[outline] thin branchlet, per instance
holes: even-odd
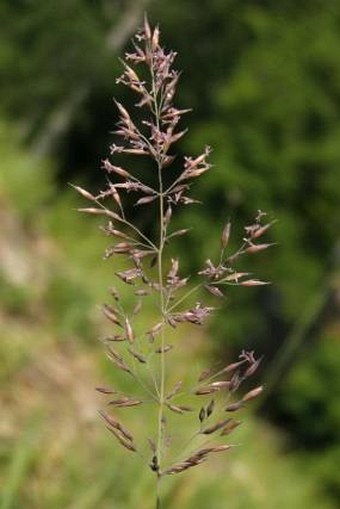
[[[100,412],[107,429],[125,449],[147,458],[146,463],[157,476],[157,507],[160,507],[160,481],[164,476],[177,474],[204,462],[214,453],[230,451],[231,445],[222,442],[241,424],[229,415],[237,412],[262,393],[263,386],[250,389],[242,396],[235,396],[242,384],[256,372],[261,360],[256,358],[254,352],[243,351],[236,362],[214,369],[208,367],[199,375],[195,386],[185,388],[183,380],[174,379],[175,367],[171,365],[173,345],[170,332],[185,323],[201,327],[215,311],[216,307],[201,301],[204,288],[214,299],[224,298],[226,287],[235,286],[251,287],[269,284],[245,272],[240,272],[236,266],[238,258],[268,249],[272,244],[261,240],[272,225],[273,221],[264,222],[266,214],[259,210],[254,221],[244,229],[245,235],[236,251],[231,249],[232,224],[229,220],[222,226],[220,239],[217,243],[216,261],[207,259],[198,274],[199,282],[194,285],[190,283],[188,275],[183,275],[179,258],[167,259],[166,251],[173,238],[187,234],[188,230],[172,230],[172,220],[177,207],[197,202],[190,195],[191,183],[212,169],[208,160],[212,149],[207,145],[199,155],[186,155],[180,164],[173,147],[187,132],[187,128],[179,127],[182,117],[191,109],[177,108],[174,101],[180,74],[173,66],[176,54],[172,51],[166,51],[160,44],[160,35],[158,27],[151,29],[146,17],[143,26],[136,35],[130,52],[122,60],[123,72],[116,82],[133,91],[137,95],[136,114],[115,100],[119,119],[115,131],[116,142],[109,146],[112,160],[103,159],[102,167],[106,175],[106,187],[95,195],[79,186],[72,186],[82,197],[90,201],[90,206],[78,210],[92,215],[101,216],[108,221],[100,227],[113,243],[105,250],[104,259],[110,260],[117,255],[126,260],[126,267],[115,272],[117,283],[131,290],[131,308],[123,303],[119,288],[112,287],[110,291],[113,302],[104,304],[101,310],[113,331],[103,339],[108,358],[123,375],[132,377],[136,383],[136,394],[127,394],[105,387],[98,387],[96,391],[108,398],[109,412]],[[152,451],[143,451],[143,439],[133,434],[123,423],[132,410],[149,404],[158,408],[157,426],[150,422],[150,429],[158,429],[153,437],[148,429],[144,442]],[[168,452],[170,434],[167,422],[170,414],[192,419],[193,434],[183,447],[179,458]],[[135,207],[147,207],[156,205],[157,211],[154,221],[158,225],[157,234],[153,237],[138,227],[134,220]],[[144,180],[141,173],[119,165],[120,154],[136,156],[150,160],[149,171],[154,173],[154,178]],[[153,305],[158,318],[146,326],[142,311]],[[134,196],[133,206],[127,206],[127,194]],[[177,165],[175,175],[171,182],[171,167]],[[118,420],[110,411],[120,412]],[[196,302],[192,305],[192,296],[196,296]],[[207,445],[213,437],[216,443]],[[164,171],[167,175],[165,186]]]

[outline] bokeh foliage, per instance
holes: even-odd
[[[273,281],[272,288],[230,293],[223,318],[212,325],[213,337],[228,351],[254,347],[265,355],[268,373],[280,364],[278,390],[267,402],[267,413],[285,430],[307,457],[313,473],[335,498],[339,496],[339,443],[338,428],[339,402],[336,393],[339,366],[339,293],[340,114],[340,4],[338,0],[283,1],[225,0],[198,0],[155,0],[147,5],[151,22],[159,22],[166,46],[178,51],[177,67],[184,70],[178,100],[180,106],[194,108],[186,120],[191,130],[180,146],[182,154],[199,153],[205,144],[212,145],[214,169],[193,191],[205,205],[194,207],[176,219],[182,226],[198,224],[183,252],[185,268],[193,272],[205,258],[213,258],[222,225],[230,217],[233,222],[233,238],[242,237],[242,228],[260,208],[278,219],[270,238],[279,244],[257,260],[246,260],[258,276]],[[121,21],[126,10],[138,2],[100,0],[24,1],[3,0],[0,4],[2,27],[0,38],[0,111],[21,135],[20,145],[8,124],[1,125],[2,189],[6,187],[6,207],[26,225],[21,246],[40,228],[58,244],[58,253],[19,287],[2,272],[0,296],[9,315],[33,317],[37,307],[47,313],[47,330],[64,337],[90,338],[95,329],[87,310],[105,294],[100,277],[108,278],[107,268],[99,270],[101,276],[83,279],[84,270],[89,273],[100,258],[102,240],[89,240],[89,226],[69,212],[75,204],[65,183],[90,181],[100,187],[100,159],[105,156],[116,114],[110,97],[122,93],[113,84],[119,72],[117,60],[106,41]],[[17,370],[27,359],[27,351],[19,349],[12,357]],[[46,281],[33,290],[37,303],[32,306],[32,281]],[[48,163],[40,158],[42,153],[53,161]],[[152,224],[152,218],[141,217],[141,221]],[[33,250],[30,261],[39,255]]]

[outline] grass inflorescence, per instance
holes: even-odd
[[[199,155],[185,156],[179,172],[173,145],[187,133],[187,129],[178,129],[179,121],[190,109],[179,109],[173,104],[180,73],[172,67],[176,54],[172,51],[165,51],[160,44],[158,27],[151,29],[146,17],[143,28],[135,36],[132,52],[126,54],[122,62],[124,70],[117,83],[126,86],[137,95],[135,115],[116,100],[119,118],[114,134],[118,141],[110,146],[111,158],[103,160],[103,168],[106,174],[106,188],[96,195],[78,186],[73,186],[91,205],[78,210],[107,219],[101,230],[113,241],[104,254],[105,260],[118,255],[127,262],[126,267],[116,272],[117,286],[110,289],[110,301],[102,305],[102,312],[112,326],[112,334],[102,339],[108,358],[117,369],[133,380],[132,390],[128,393],[115,387],[97,387],[97,391],[107,398],[108,408],[100,413],[106,427],[118,443],[127,451],[139,456],[155,475],[157,482],[156,507],[161,508],[160,481],[166,476],[178,474],[202,463],[217,453],[229,451],[233,445],[229,441],[229,435],[242,423],[233,416],[250,401],[262,393],[262,386],[255,387],[239,397],[240,386],[254,374],[260,363],[253,352],[243,351],[235,362],[215,368],[205,368],[190,385],[177,377],[173,354],[176,347],[172,332],[184,323],[201,327],[215,311],[215,307],[200,300],[193,301],[205,289],[209,298],[224,299],[226,286],[259,286],[267,283],[237,269],[237,262],[240,257],[267,249],[271,244],[260,240],[273,222],[263,222],[266,215],[259,210],[253,223],[245,228],[245,235],[236,251],[230,248],[231,223],[227,221],[222,230],[220,240],[220,251],[216,261],[206,260],[196,276],[196,284],[189,283],[189,276],[181,274],[179,258],[169,258],[166,253],[173,239],[187,235],[186,229],[172,229],[172,218],[176,208],[197,202],[190,195],[191,186],[195,180],[210,170],[212,166],[208,161],[211,150],[207,145]],[[143,422],[144,438],[136,437],[128,424],[128,412],[143,405],[150,405],[150,422]],[[174,439],[173,419],[169,416],[190,416],[192,424],[192,436],[183,438],[183,446],[172,449]],[[156,235],[141,229],[134,216],[139,207],[153,207]],[[135,162],[137,157],[149,160],[149,170],[155,178],[116,164],[120,154],[127,155]],[[141,317],[146,305],[153,306],[156,319],[146,327]],[[126,305],[121,296],[120,285],[126,285],[131,291],[133,306]],[[176,163],[176,169],[171,180],[171,169]],[[181,426],[176,425],[176,436]]]

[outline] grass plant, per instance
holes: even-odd
[[[190,194],[192,183],[211,169],[208,159],[212,148],[206,146],[200,155],[187,156],[180,162],[173,147],[188,131],[178,127],[182,117],[190,109],[178,109],[173,103],[180,75],[173,67],[175,52],[165,50],[160,44],[159,27],[152,29],[145,17],[143,28],[136,33],[132,49],[122,62],[124,70],[117,83],[127,87],[138,97],[133,113],[116,100],[119,118],[110,150],[112,158],[102,161],[106,177],[105,188],[95,195],[81,187],[73,186],[91,204],[78,210],[107,220],[101,227],[112,243],[105,251],[104,258],[120,257],[126,266],[115,273],[117,284],[110,289],[110,299],[101,309],[112,327],[112,333],[102,339],[107,356],[115,368],[126,375],[127,383],[122,387],[96,387],[108,399],[106,409],[99,412],[106,427],[120,446],[140,459],[156,475],[155,504],[157,509],[162,507],[162,484],[165,477],[176,475],[203,463],[212,456],[230,451],[235,444],[230,443],[229,435],[241,424],[234,416],[252,400],[261,394],[263,387],[250,388],[240,396],[239,387],[255,373],[261,360],[255,357],[254,352],[242,351],[236,362],[204,368],[200,373],[179,373],[176,369],[176,333],[179,326],[201,327],[218,308],[210,304],[212,299],[224,299],[226,288],[232,286],[252,287],[268,284],[245,272],[236,269],[239,258],[265,250],[272,245],[261,240],[273,222],[264,222],[266,214],[259,210],[254,221],[245,227],[245,234],[236,250],[230,248],[231,223],[227,220],[222,229],[216,256],[214,252],[194,277],[181,274],[180,258],[167,255],[174,238],[187,236],[186,229],[172,230],[172,218],[178,207],[198,203]],[[152,232],[142,229],[137,217],[139,210],[150,206],[154,227]],[[131,428],[128,414],[142,406],[148,407],[148,418],[136,427],[136,419],[130,418]],[[184,438],[181,433],[181,420],[190,424],[191,432]],[[153,308],[153,321],[146,325],[142,312]],[[122,297],[122,285],[130,289],[131,297],[127,304]],[[130,157],[131,165],[119,165],[122,157]],[[206,301],[201,300],[202,290],[206,290]]]

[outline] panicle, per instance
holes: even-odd
[[[109,400],[106,405],[118,415],[102,411],[100,415],[115,440],[127,450],[144,457],[143,446],[121,421],[121,417],[144,405],[157,406],[156,436],[147,439],[149,456],[147,463],[158,478],[183,472],[206,461],[211,454],[228,451],[234,446],[223,443],[210,444],[211,435],[220,440],[232,433],[242,422],[229,416],[242,410],[247,404],[262,394],[263,385],[248,389],[244,395],[236,396],[243,383],[256,373],[261,361],[252,351],[243,351],[235,362],[204,369],[198,376],[195,385],[186,391],[184,380],[176,378],[175,342],[170,337],[170,332],[183,324],[203,326],[217,309],[208,302],[214,298],[226,298],[226,286],[261,286],[269,283],[239,270],[235,265],[241,256],[264,251],[274,244],[261,240],[275,221],[262,222],[267,215],[259,210],[253,223],[245,227],[245,237],[235,250],[231,220],[224,223],[217,246],[217,257],[208,258],[199,272],[200,285],[186,289],[190,280],[188,275],[183,275],[183,266],[177,256],[164,257],[164,252],[173,239],[187,234],[189,229],[171,229],[177,206],[200,203],[189,195],[192,183],[211,169],[209,159],[212,150],[207,144],[201,153],[185,156],[181,162],[174,149],[175,144],[187,134],[188,129],[181,126],[182,117],[192,110],[178,107],[174,103],[181,73],[174,68],[176,53],[161,47],[159,26],[152,28],[145,15],[143,25],[133,41],[132,48],[122,61],[122,73],[116,82],[132,91],[137,101],[134,108],[115,100],[115,110],[117,117],[114,142],[109,146],[110,158],[103,159],[102,164],[106,179],[105,187],[95,195],[79,186],[72,186],[80,195],[91,202],[90,206],[77,210],[104,219],[101,229],[111,242],[105,250],[104,259],[110,263],[113,256],[120,255],[115,271],[118,289],[110,287],[110,302],[104,304],[101,309],[110,330],[101,337],[109,361],[124,375],[129,374],[129,382],[135,381],[138,391],[129,384],[128,394],[105,386],[96,387],[97,392]],[[170,446],[172,434],[168,427],[173,418],[190,419],[190,413],[194,411],[195,439],[199,439],[193,451],[170,464],[165,451]],[[157,227],[143,229],[136,220],[136,214],[142,214],[148,208]],[[193,296],[198,287],[207,290],[207,303]],[[130,165],[129,161],[141,161],[140,157],[148,161],[151,174],[146,175],[146,165]],[[154,315],[142,314],[150,303]],[[146,422],[136,421],[142,432]],[[129,291],[132,298],[126,298]],[[124,163],[119,162],[124,155]]]

